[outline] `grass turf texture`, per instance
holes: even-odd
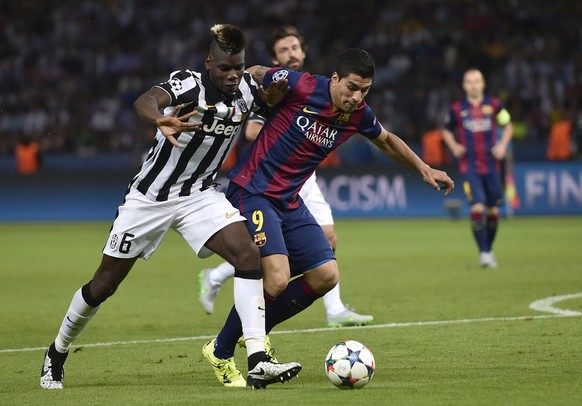
[[[197,300],[197,271],[219,263],[221,259],[198,260],[176,233],[171,232],[150,261],[139,261],[114,296],[107,301],[73,347],[66,366],[64,391],[43,391],[38,384],[43,353],[41,349],[14,352],[1,350],[44,347],[52,342],[74,291],[89,280],[98,264],[109,227],[108,223],[0,224],[1,309],[0,314],[0,405],[48,404],[73,405],[85,404],[254,404],[265,401],[274,404],[523,404],[582,404],[582,317],[529,318],[542,314],[527,308],[531,302],[551,296],[582,292],[582,217],[562,218],[521,218],[502,221],[495,249],[500,266],[498,270],[481,270],[467,220],[401,220],[339,221],[336,226],[340,240],[337,253],[340,267],[342,299],[361,312],[375,315],[372,328],[325,329],[325,314],[321,301],[277,328],[272,337],[278,359],[300,361],[304,369],[292,383],[271,385],[265,392],[221,388],[199,351],[204,342],[219,331],[232,304],[232,280],[221,289],[213,316],[206,316]],[[338,340],[351,338],[370,346],[378,366],[371,384],[359,391],[339,391],[325,378],[323,363],[327,352]],[[582,298],[559,302],[556,307],[582,312]],[[410,322],[450,321],[468,319],[465,323],[401,325]],[[236,360],[242,371],[247,371],[244,351],[238,350]],[[139,342],[99,347],[92,343]],[[518,316],[518,320],[479,320]],[[176,338],[187,338],[182,341],[152,341]]]

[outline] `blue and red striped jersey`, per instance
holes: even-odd
[[[284,100],[275,107],[258,136],[228,175],[232,181],[253,194],[261,194],[274,199],[286,208],[295,208],[299,207],[298,196],[299,190],[321,162],[332,151],[348,140],[356,132],[370,139],[376,139],[381,134],[381,126],[369,106],[363,100],[352,113],[344,113],[334,108],[330,93],[330,78],[306,73],[302,73],[286,68],[273,68],[267,72],[263,85],[266,89],[271,82],[287,78],[290,89]]]
[[[466,153],[459,161],[459,168],[462,175],[468,172],[482,174],[500,172],[500,162],[494,158],[491,151],[496,142],[496,134],[498,126],[497,115],[503,108],[501,101],[496,98],[486,96],[479,105],[473,105],[465,99],[453,102],[445,122],[445,127],[452,132],[456,133],[457,140],[466,148]]]

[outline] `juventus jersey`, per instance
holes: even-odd
[[[180,147],[174,147],[163,135],[159,129],[156,134],[155,141],[139,171],[131,185],[153,201],[164,201],[182,196],[188,196],[198,190],[203,190],[211,186],[218,170],[225,158],[236,143],[246,120],[251,111],[257,108],[255,101],[261,102],[258,98],[258,86],[249,73],[245,72],[235,95],[229,97],[225,96],[211,83],[208,72],[200,73],[186,70],[172,72],[168,81],[155,86],[167,92],[171,100],[170,105],[164,110],[164,114],[170,114],[175,106],[182,105],[179,116],[196,111],[189,121],[203,121],[203,130],[195,132],[183,132],[176,136]]]

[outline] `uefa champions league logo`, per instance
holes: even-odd
[[[279,80],[287,78],[289,72],[286,70],[278,70],[272,75],[272,79],[274,82],[278,82]]]
[[[175,78],[169,81],[171,88],[174,92],[178,92],[182,90],[182,84],[181,80]]]

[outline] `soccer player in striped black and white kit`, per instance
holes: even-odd
[[[173,72],[168,80],[147,91],[136,100],[134,107],[140,117],[158,127],[155,142],[139,171],[132,181],[118,212],[103,252],[102,261],[92,279],[75,293],[57,336],[46,352],[40,379],[41,388],[63,389],[64,365],[70,346],[106,299],[113,294],[139,258],[148,259],[157,248],[170,228],[180,233],[194,251],[202,258],[217,253],[235,266],[234,301],[243,321],[248,358],[249,373],[254,370],[263,372],[253,386],[264,386],[270,383],[291,379],[302,368],[298,363],[278,364],[272,362],[265,352],[265,322],[262,274],[258,249],[251,239],[244,223],[245,219],[215,187],[214,180],[216,173],[235,142],[248,115],[257,106],[255,102],[260,95],[266,98],[277,89],[271,85],[267,92],[261,89],[245,69],[244,35],[239,28],[231,25],[215,25],[211,30],[210,48],[205,63],[207,71],[200,73],[187,70]],[[228,387],[245,387],[246,382],[231,359],[216,361],[222,383]],[[284,83],[279,88],[281,95],[286,87]]]

